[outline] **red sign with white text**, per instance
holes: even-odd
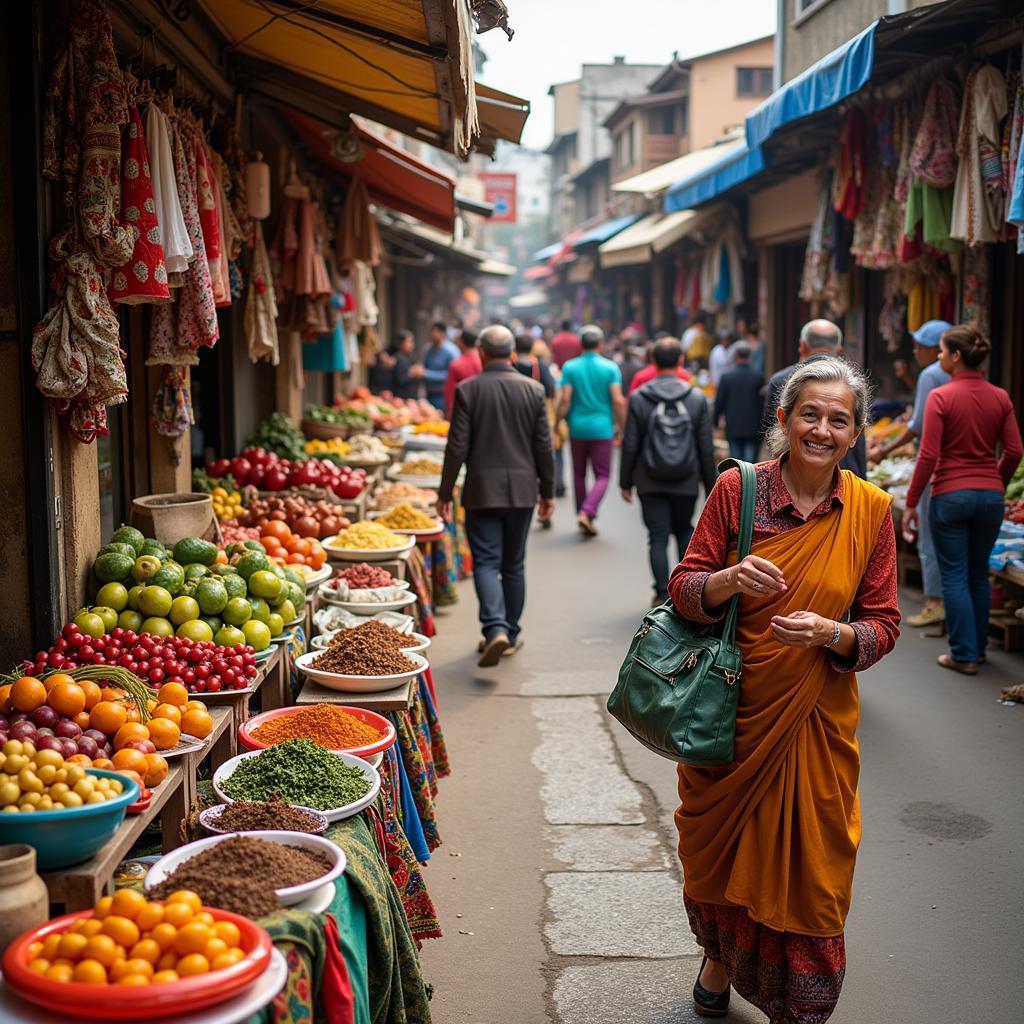
[[[484,172],[479,175],[485,186],[485,201],[494,206],[494,212],[490,219],[490,223],[515,223],[517,218],[516,211],[516,189],[517,177],[515,173]]]

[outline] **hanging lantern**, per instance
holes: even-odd
[[[247,163],[245,169],[245,176],[249,213],[252,218],[259,220],[264,220],[269,216],[271,208],[270,191],[270,169],[268,164],[262,160],[262,152],[256,151],[254,159]]]

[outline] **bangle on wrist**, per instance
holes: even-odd
[[[828,649],[834,649],[841,639],[841,631],[839,621],[833,621],[833,633],[831,638],[824,646]]]

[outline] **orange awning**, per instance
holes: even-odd
[[[355,162],[345,162],[339,155],[339,141],[344,141],[344,133],[317,119],[284,107],[281,112],[320,166],[325,176],[344,183],[357,174],[365,184],[371,200],[389,208],[412,216],[423,222],[446,232],[452,232],[455,218],[455,181],[441,172],[417,160],[405,151],[392,146],[380,137],[353,122],[350,130],[362,146],[362,158]]]

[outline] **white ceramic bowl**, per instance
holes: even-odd
[[[243,836],[283,845],[305,849],[323,855],[331,864],[331,868],[322,876],[302,884],[276,889],[276,894],[282,906],[287,907],[301,902],[311,894],[327,885],[344,872],[347,862],[345,854],[341,848],[321,836],[287,831],[254,831],[211,836],[175,849],[158,860],[149,870],[144,881],[145,889],[152,889],[162,882],[182,864],[203,851],[238,836]]]
[[[403,544],[389,548],[381,549],[349,549],[333,546],[331,542],[336,540],[337,534],[320,542],[331,560],[353,562],[366,562],[370,563],[391,559],[409,550],[415,546],[415,537],[408,537]]]
[[[407,653],[421,653],[429,648],[431,644],[431,639],[421,634],[413,632],[409,636],[409,646],[401,649]],[[318,650],[326,649],[335,635],[341,631],[337,631],[321,634],[313,638],[310,643],[311,648]]]
[[[332,822],[354,816],[374,802],[380,790],[381,780],[377,771],[367,760],[342,752],[330,752],[346,764],[359,769],[370,784],[370,789],[362,798],[350,804],[337,808],[326,809],[319,811]],[[221,787],[224,781],[232,774],[239,763],[246,758],[259,756],[267,751],[248,751],[228,760],[215,771],[212,782],[215,793],[222,803],[233,803],[233,799],[225,793]],[[285,833],[292,836],[297,833]],[[262,836],[267,833],[257,833]]]
[[[350,601],[341,600],[335,597],[329,600],[325,599],[325,603],[332,607],[343,609],[355,615],[363,617],[371,617],[380,612],[394,612],[412,606],[417,600],[416,594],[406,591],[391,600],[380,602]]]
[[[407,672],[383,676],[347,675],[319,670],[310,667],[311,663],[324,652],[315,650],[306,653],[296,660],[296,667],[304,674],[327,688],[345,692],[381,692],[392,689],[420,675],[428,666],[427,660],[420,654],[405,654],[417,666]]]
[[[373,595],[382,598],[389,594],[394,597],[392,592],[409,590],[410,582],[406,580],[396,580],[391,586],[378,588],[360,588],[354,591],[349,587],[349,594],[354,592],[369,597]],[[364,603],[372,606],[385,602],[380,600],[351,601],[340,596],[341,591],[331,586],[329,582],[322,584],[319,588],[319,595],[321,599],[329,603],[338,603],[344,600],[348,603]]]
[[[411,632],[414,624],[412,616],[396,611],[378,611],[371,615],[356,615],[336,605],[327,605],[314,613],[314,623],[319,633],[330,633],[342,628],[350,628],[368,620],[380,621],[397,629],[401,632]]]

